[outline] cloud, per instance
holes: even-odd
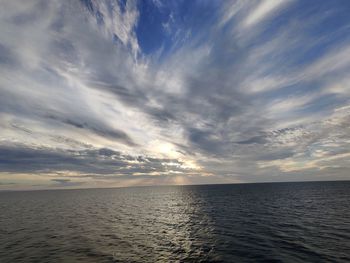
[[[266,143],[266,140],[264,136],[257,136],[250,138],[246,140],[236,142],[236,143],[241,144],[262,144]]]
[[[72,180],[68,179],[51,179],[51,181],[57,183],[51,187],[79,187],[85,184],[83,183],[85,182],[73,182]]]
[[[188,174],[190,173],[200,175],[198,168],[190,166],[186,163],[175,159],[128,155],[106,148],[102,148],[98,149],[94,148],[82,150],[74,150],[56,149],[40,147],[30,147],[23,145],[0,145],[0,168],[2,172],[15,173],[36,173],[57,175],[57,173],[63,172],[65,177],[82,177],[112,179],[115,177],[142,176],[148,177],[157,176],[167,176],[173,174]]]
[[[136,145],[132,140],[125,132],[107,127],[104,127],[100,125],[97,127],[92,126],[89,124],[85,122],[83,123],[79,120],[76,121],[71,119],[61,119],[60,117],[53,115],[48,115],[44,117],[46,117],[49,119],[55,120],[74,127],[80,129],[87,129],[87,130],[96,134],[100,136],[110,138],[110,139],[120,141],[130,146],[136,146]]]
[[[296,1],[227,1],[222,6],[214,2],[195,2],[187,6],[182,1],[174,4],[156,1],[152,5],[164,21],[171,21],[170,31],[159,33],[153,40],[160,44],[152,54],[142,53],[143,36],[137,33],[140,23],[145,23],[138,3],[133,1],[49,1],[28,1],[24,3],[4,1],[4,7],[0,12],[0,154],[1,158],[0,171],[7,179],[23,176],[23,181],[32,184],[45,178],[45,184],[72,186],[79,180],[81,187],[88,187],[103,180],[123,185],[187,182],[221,182],[289,180],[299,172],[307,172],[308,180],[330,171],[339,173],[338,178],[346,176],[345,170],[348,166],[346,159],[334,157],[346,156],[349,137],[349,111],[350,92],[347,84],[349,65],[349,39],[345,36],[347,21],[336,4],[307,5]],[[196,13],[208,14],[205,20]],[[30,175],[30,180],[24,177],[25,172]]]
[[[111,40],[118,40],[125,46],[131,49],[132,52],[135,57],[135,59],[139,52],[139,47],[137,39],[134,30],[137,24],[139,15],[137,10],[135,1],[126,1],[125,5],[121,2],[110,0],[99,1],[85,0],[80,1],[85,5],[87,9],[92,15],[92,16],[96,21],[98,25]]]
[[[274,12],[275,12],[283,6],[289,4],[287,3],[291,1],[285,0],[265,0],[263,1],[259,1],[259,4],[255,7],[254,8],[243,21],[242,24],[244,28],[246,28],[254,25],[262,21],[268,17],[268,16],[272,16]]]

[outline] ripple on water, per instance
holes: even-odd
[[[295,183],[162,187],[150,187],[119,189],[102,189],[0,193],[0,205],[2,209],[0,217],[0,262],[6,262],[239,262],[243,261],[266,262],[303,262],[307,261],[320,262],[329,261],[350,262],[350,182],[325,182],[323,183]]]

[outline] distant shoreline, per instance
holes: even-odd
[[[281,182],[277,181],[271,182],[251,182],[233,183],[229,183],[207,184],[197,184],[175,185],[149,185],[131,186],[109,187],[100,187],[102,188],[97,187],[75,188],[60,188],[38,189],[12,189],[0,190],[0,193],[9,192],[22,192],[45,191],[58,191],[63,190],[67,191],[72,190],[104,190],[115,189],[138,188],[142,188],[165,187],[179,187],[202,186],[212,186],[235,185],[242,185],[265,184],[279,184],[302,183],[331,183],[350,182],[350,180],[319,180],[317,181],[312,180],[308,181],[291,181]]]

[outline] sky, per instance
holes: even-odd
[[[234,183],[327,180],[350,180],[350,2],[346,0],[235,0],[192,0],[115,1],[111,0],[38,0],[15,1],[0,0],[0,190],[139,186],[146,185]]]

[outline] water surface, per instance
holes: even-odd
[[[283,183],[227,185],[148,187],[113,189],[65,190],[15,192],[0,192],[0,262],[328,262],[350,262],[350,182],[314,182],[312,183]]]

